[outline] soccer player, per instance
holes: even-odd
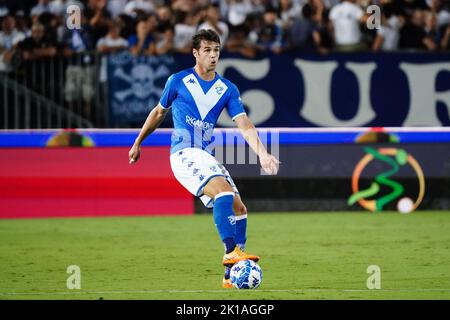
[[[248,143],[258,156],[263,170],[268,174],[277,174],[280,163],[277,158],[268,153],[258,136],[256,129],[245,113],[238,89],[235,85],[215,72],[220,54],[220,39],[215,31],[202,29],[193,36],[193,54],[196,60],[196,66],[171,75],[168,79],[158,105],[150,113],[129,152],[129,161],[131,165],[140,159],[142,141],[159,126],[170,108],[172,108],[174,130],[171,139],[171,150],[170,161],[172,170],[177,180],[190,192],[201,200],[207,208],[213,208],[214,222],[225,248],[225,252],[222,262],[225,267],[225,273],[222,284],[226,288],[232,287],[229,275],[230,269],[236,262],[247,259],[259,261],[258,256],[245,253],[247,221],[247,210],[229,173],[216,159],[213,155],[211,139],[213,130],[221,112],[226,109]]]

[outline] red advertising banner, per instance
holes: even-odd
[[[175,179],[170,168],[169,155],[169,147],[144,147],[140,161],[132,166],[128,162],[128,147],[68,147],[46,148],[14,148],[0,149],[0,218],[43,217],[119,216],[138,215],[194,214],[193,196],[186,191]]]

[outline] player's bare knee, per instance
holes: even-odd
[[[241,200],[239,196],[236,196],[235,198],[235,202],[233,208],[235,215],[235,216],[246,215],[247,213],[247,209],[243,202]]]
[[[237,216],[246,215],[247,213],[247,209],[244,204],[243,206],[238,207],[235,211],[235,216]]]
[[[224,177],[214,177],[207,183],[204,189],[204,193],[209,196],[209,197],[214,198],[219,194],[225,192],[232,192],[234,195],[234,192],[232,188],[229,183],[228,183]]]

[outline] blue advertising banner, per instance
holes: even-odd
[[[277,143],[285,146],[308,145],[352,145],[356,143],[363,143],[368,138],[382,142],[393,142],[407,144],[450,144],[450,128],[436,128],[390,128],[380,131],[369,128],[340,128],[336,129],[330,128],[284,128],[276,128],[270,129],[258,128],[259,136],[262,142],[268,144]],[[131,147],[139,133],[139,129],[53,129],[51,130],[6,130],[0,131],[0,148],[33,148],[55,146],[51,144],[59,137],[66,139],[59,139],[66,146],[73,146],[77,145],[101,147]],[[214,135],[223,144],[216,144],[217,147],[232,145],[246,145],[245,141],[238,129],[223,128],[215,130]],[[173,129],[157,129],[143,141],[142,146],[163,146],[170,147]],[[388,135],[394,139],[389,140],[381,138]]]
[[[167,78],[175,71],[174,66],[174,58],[170,56],[134,56],[127,52],[123,52],[116,55],[110,55],[108,58],[108,79],[110,126],[142,126],[150,110],[159,102],[159,98],[162,93]]]
[[[250,119],[259,127],[361,127],[442,126],[450,126],[450,59],[448,54],[402,53],[366,53],[362,54],[305,55],[295,56],[282,55],[276,56],[265,56],[254,59],[247,59],[237,56],[222,54],[217,72],[235,83],[239,89]],[[109,63],[111,110],[113,122],[133,120],[141,124],[145,119],[147,113],[158,101],[158,96],[169,74],[193,66],[195,62],[192,55],[176,55],[172,57],[150,58],[127,58],[123,56],[111,57]],[[235,125],[225,111],[217,122],[219,127],[231,127]],[[171,126],[170,118],[163,126]]]
[[[252,60],[223,54],[216,71],[233,82],[238,86],[250,117],[257,126],[268,127],[351,127],[374,126],[396,127],[405,126],[450,126],[450,58],[449,54],[407,53],[367,53],[363,54],[302,55],[298,56],[267,56]],[[180,69],[193,66],[193,58],[189,56],[176,58]],[[235,126],[225,111],[218,123],[223,126]]]

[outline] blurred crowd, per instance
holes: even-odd
[[[96,50],[105,54],[126,49],[137,55],[158,55],[173,52],[187,53],[191,51],[191,38],[198,29],[211,28],[218,32],[223,50],[238,53],[247,57],[253,57],[262,52],[273,54],[307,52],[319,52],[323,54],[334,51],[350,52],[365,51],[387,51],[408,50],[441,51],[450,49],[450,0],[440,0],[271,0],[52,0],[0,0],[0,71],[7,71],[18,60],[24,61],[59,55],[70,56],[77,53]],[[68,28],[67,22],[76,24],[75,16],[68,15],[67,8],[73,5],[80,7],[80,28]],[[378,21],[366,9],[373,4],[382,9]],[[369,28],[372,24],[380,22],[379,28]]]

